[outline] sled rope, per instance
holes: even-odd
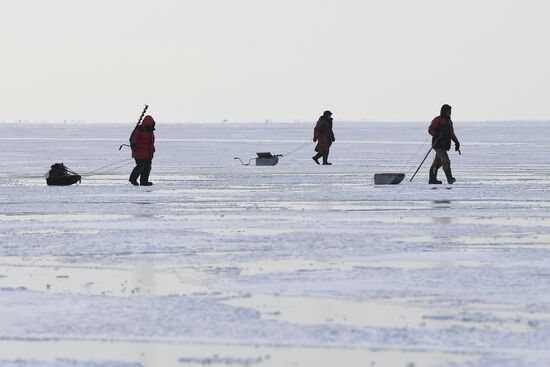
[[[304,148],[313,143],[313,141],[309,141],[300,145],[296,148],[287,153],[282,155],[284,157],[285,157],[294,153],[295,153],[300,150]]]
[[[430,138],[430,136],[428,136],[425,140],[418,148],[414,154],[409,159],[401,168],[400,170],[401,172],[408,167],[408,169],[406,172],[407,175],[416,167],[409,164],[414,160],[416,160],[416,158],[420,151],[423,149],[427,142]]]
[[[102,172],[97,173],[91,176],[95,176],[108,174],[120,168],[127,166],[131,164],[133,164],[133,162],[129,162],[129,161],[123,164],[109,169]],[[88,177],[92,177],[90,176],[85,176]]]
[[[106,173],[125,166],[130,164],[133,159],[131,158],[126,158],[128,159],[121,160],[101,167],[95,170],[86,173],[81,175],[83,177],[89,177]],[[112,166],[118,165],[124,162],[125,162],[127,163],[121,165],[117,167],[112,168]],[[107,170],[103,172],[99,172],[104,170],[107,169]]]

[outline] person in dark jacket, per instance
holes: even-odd
[[[435,157],[429,172],[429,184],[441,184],[442,182],[437,179],[438,168],[443,167],[448,183],[452,184],[457,180],[452,176],[451,167],[451,163],[447,152],[451,149],[451,141],[455,142],[455,150],[460,153],[460,143],[455,134],[452,120],[451,119],[451,105],[444,104],[441,108],[440,115],[434,118],[428,129],[429,134],[432,136],[432,146],[435,152]]]
[[[333,120],[331,111],[324,111],[323,115],[319,119],[314,129],[314,133],[313,142],[318,142],[314,150],[318,153],[312,157],[316,164],[320,164],[319,162],[319,158],[323,157],[323,165],[332,165],[328,161],[329,152],[332,144],[335,140],[333,129]]]
[[[150,186],[154,184],[149,181],[149,177],[151,169],[151,165],[155,150],[154,144],[155,140],[154,132],[155,128],[155,121],[150,115],[146,115],[140,125],[136,126],[130,137],[130,144],[132,151],[132,158],[134,158],[136,162],[136,166],[131,173],[129,180],[134,186]],[[138,178],[140,179],[140,183],[138,185]]]

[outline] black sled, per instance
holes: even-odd
[[[380,173],[374,175],[374,184],[377,185],[396,185],[402,182],[405,177],[405,173]]]
[[[79,184],[81,181],[81,176],[77,174],[69,169],[62,163],[55,163],[51,168],[46,177],[47,185],[52,186],[67,186],[72,185],[78,182]]]
[[[256,163],[256,166],[272,166],[276,165],[279,161],[279,157],[283,157],[283,154],[273,155],[269,152],[258,152],[256,158],[252,158],[245,164],[239,157],[235,157],[234,159],[238,159],[244,166],[249,166],[254,159]]]

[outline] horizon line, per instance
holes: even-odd
[[[230,120],[212,121],[177,121],[169,120],[165,121],[159,120],[162,124],[270,124],[268,123],[278,124],[316,123],[316,120],[273,120],[266,119],[257,121]],[[0,124],[135,124],[135,121],[101,121],[79,120],[0,120]],[[483,120],[453,120],[453,122],[466,123],[528,123],[550,123],[550,119],[518,119],[496,120]],[[432,120],[381,120],[361,119],[357,120],[349,119],[336,119],[333,121],[340,123],[428,123]]]

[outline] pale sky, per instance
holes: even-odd
[[[550,0],[247,0],[0,0],[1,65],[0,70],[0,121],[39,120],[135,121],[144,104],[149,104],[151,113],[158,121],[261,121],[268,119],[277,121],[314,120],[326,109],[333,110],[335,120],[424,121],[436,116],[442,103],[451,103],[455,120],[507,120],[550,119]]]

